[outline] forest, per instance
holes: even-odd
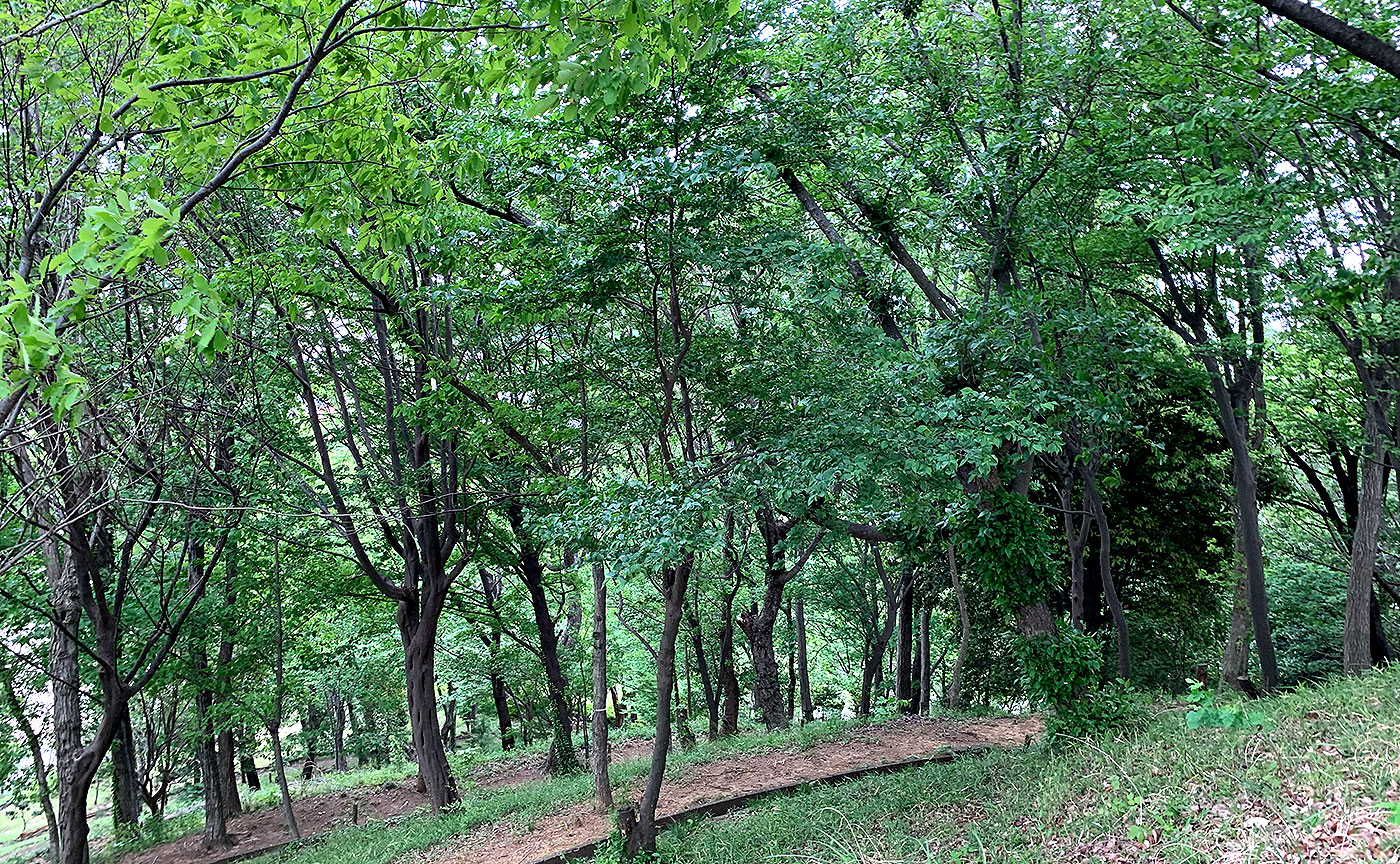
[[[1400,707],[1400,682],[1385,670],[1400,636],[1400,4],[1368,0],[6,0],[0,3],[0,773],[0,857],[68,864],[116,860],[188,831],[209,861],[246,845],[229,825],[257,797],[287,838],[303,838],[293,799],[311,783],[404,781],[439,834],[484,794],[476,766],[511,757],[617,817],[620,856],[647,857],[657,848],[667,773],[698,753],[928,718],[1040,718],[1047,741],[1108,740],[1160,705],[1193,704],[1223,726],[1272,726],[1249,708],[1339,685]],[[643,757],[615,801],[608,740]],[[1394,762],[1374,786],[1396,801]]]

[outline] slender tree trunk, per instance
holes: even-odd
[[[1373,577],[1370,604],[1370,616],[1372,664],[1378,666],[1392,659],[1392,655],[1382,619],[1379,599],[1374,586],[1375,581]]]
[[[328,709],[331,717],[332,737],[333,771],[344,772],[349,771],[348,760],[345,745],[345,735],[347,718],[345,701],[341,694],[333,690],[327,692]]]
[[[70,562],[65,562],[58,551],[57,540],[45,542],[45,552],[54,622],[51,626],[49,665],[53,704],[52,713],[55,736],[54,762],[58,791],[58,819],[60,836],[65,844],[62,852],[65,864],[85,862],[87,828],[85,789],[81,801],[74,801],[77,778],[75,774],[76,761],[82,748],[82,699],[80,691],[79,646],[73,635],[78,633],[80,621],[77,579]],[[82,837],[81,857],[74,859],[66,845],[70,838]]]
[[[0,682],[3,686],[6,705],[13,721],[19,729],[25,740],[32,763],[38,799],[45,818],[49,846],[48,857],[50,864],[60,864],[61,848],[58,818],[55,812],[46,759],[42,742],[30,723],[29,714],[15,689],[13,675],[9,668],[0,669]]]
[[[694,604],[687,607],[688,622],[691,638],[691,648],[701,680],[708,721],[707,733],[709,740],[714,741],[719,737],[720,711],[720,695],[714,681],[704,647],[704,634],[699,615],[699,593],[698,589],[692,592]]]
[[[957,654],[955,658],[946,693],[947,707],[951,710],[956,710],[959,706],[961,678],[968,651],[971,632],[971,622],[965,592],[959,575],[954,545],[950,543],[947,548],[947,555],[949,574],[958,608],[960,625],[960,634]]]
[[[488,673],[502,750],[507,751],[514,749],[515,742],[505,682],[499,667],[499,657],[502,639],[500,627],[494,618],[496,604],[501,592],[500,580],[482,567],[480,575],[484,598],[488,609],[493,615],[489,636],[482,636],[488,650],[489,664]]]
[[[602,814],[614,807],[609,770],[610,758],[607,714],[608,684],[607,643],[607,590],[604,567],[600,562],[592,565],[593,593],[592,699],[591,729],[593,738],[592,763],[595,809]]]
[[[863,717],[871,716],[873,693],[879,666],[882,661],[882,650],[877,647],[880,643],[878,638],[874,641],[862,645],[862,667],[861,688],[856,710],[857,715]]]
[[[285,759],[280,735],[281,695],[275,697],[274,718],[268,722],[267,726],[273,754],[273,772],[279,791],[279,799],[284,825],[291,840],[301,840],[301,832],[297,822],[287,781]]]
[[[1130,649],[1129,634],[1124,609],[1111,573],[1111,533],[1105,505],[1099,490],[1092,465],[1080,465],[1080,471],[1084,484],[1083,496],[1087,505],[1085,509],[1091,513],[1096,523],[1099,535],[1099,561],[1100,579],[1105,600],[1114,623],[1118,676],[1126,681],[1130,675]]]
[[[912,699],[913,695],[912,677],[913,673],[912,655],[913,651],[913,591],[906,591],[899,606],[898,621],[898,637],[895,656],[896,664],[895,678],[896,700],[900,713],[913,713]]]
[[[1362,465],[1360,491],[1355,528],[1353,532],[1343,628],[1343,673],[1360,674],[1370,667],[1372,660],[1371,632],[1371,606],[1374,593],[1373,579],[1378,549],[1379,531],[1385,503],[1384,482],[1386,467],[1386,406],[1377,403],[1376,397],[1367,397],[1364,426],[1368,451]]]
[[[548,695],[552,710],[553,758],[550,769],[556,776],[574,774],[581,770],[571,736],[572,718],[567,698],[568,686],[559,658],[558,639],[544,586],[544,571],[537,552],[521,535],[522,548],[521,567],[540,637],[541,654],[546,674]]]
[[[1064,471],[1057,489],[1061,505],[1063,527],[1070,561],[1071,579],[1071,627],[1082,632],[1085,628],[1085,571],[1084,550],[1087,539],[1089,516],[1085,513],[1076,525],[1075,515],[1072,510],[1073,472]],[[1077,454],[1070,454],[1070,458],[1077,458]]]
[[[916,714],[928,715],[930,708],[931,671],[932,667],[930,653],[931,646],[930,633],[931,607],[926,603],[921,607],[919,630],[919,702]]]
[[[785,706],[789,720],[791,722],[793,712],[797,707],[797,688],[796,651],[795,640],[792,635],[794,628],[792,617],[791,603],[787,603],[784,610],[789,636],[788,640],[787,661],[788,670],[786,699]]]
[[[803,599],[799,597],[795,599],[796,640],[801,712],[801,721],[805,723],[813,720],[813,709],[810,679],[805,613]]]
[[[724,736],[736,734],[740,707],[741,691],[735,666],[734,639],[734,625],[732,613],[732,603],[727,607],[720,635],[720,660],[719,680],[722,703],[720,734]]]
[[[656,680],[658,697],[656,730],[650,767],[637,813],[636,826],[625,839],[624,850],[629,860],[642,850],[655,850],[657,832],[655,818],[670,744],[672,715],[671,694],[674,687],[676,644],[693,557],[688,555],[679,565],[664,572],[665,609],[661,639],[658,647]]]
[[[1258,477],[1249,439],[1243,426],[1245,419],[1240,417],[1218,362],[1207,355],[1204,359],[1211,382],[1213,395],[1217,405],[1218,423],[1231,448],[1232,476],[1236,508],[1236,530],[1245,566],[1247,595],[1254,645],[1258,659],[1262,691],[1269,692],[1278,686],[1278,673],[1269,619],[1258,505]]]
[[[219,731],[216,752],[222,800],[226,819],[235,817],[243,812],[237,786],[237,774],[235,768],[234,737],[232,727]],[[221,626],[222,636],[216,658],[215,676],[219,682],[219,701],[227,700],[230,689],[228,683],[234,655],[234,643],[230,635],[231,621],[224,621]],[[237,577],[237,544],[231,541],[226,546],[224,556],[224,590],[223,603],[226,616],[231,618],[236,602],[234,587]]]

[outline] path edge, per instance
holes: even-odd
[[[664,830],[687,820],[721,816],[761,798],[789,796],[813,786],[834,784],[863,777],[902,771],[934,764],[950,762],[965,755],[983,753],[1007,748],[1003,745],[981,744],[977,745],[947,746],[932,755],[871,766],[767,788],[716,800],[655,818],[657,830]],[[592,859],[612,837],[608,835],[534,861],[527,864],[574,864]]]

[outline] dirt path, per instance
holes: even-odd
[[[676,813],[710,801],[863,768],[936,754],[942,747],[988,745],[1017,746],[1042,733],[1041,722],[1035,718],[1002,718],[979,720],[955,720],[904,718],[885,724],[853,729],[848,737],[827,741],[805,750],[745,753],[686,767],[676,779],[669,778],[662,786],[661,814]],[[450,843],[408,858],[417,864],[525,864],[607,836],[612,829],[610,817],[593,813],[590,802],[580,802],[536,821],[532,830],[523,830],[508,819],[486,825]],[[635,799],[640,780],[625,792]]]
[[[409,776],[392,782],[294,798],[293,805],[302,837],[313,837],[340,826],[349,825],[357,810],[360,824],[399,817],[428,806],[427,796],[416,791],[416,777]],[[119,864],[218,864],[231,858],[241,859],[260,850],[268,850],[289,840],[279,808],[271,805],[246,813],[229,821],[229,831],[237,845],[227,852],[209,853],[202,848],[202,833],[198,832],[122,857]],[[540,780],[543,776],[544,753],[494,760],[476,766],[466,777],[476,788],[500,788]],[[613,756],[615,761],[649,753],[650,742],[631,740]]]

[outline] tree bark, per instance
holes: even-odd
[[[1099,560],[1100,580],[1105,600],[1114,624],[1118,677],[1127,681],[1131,670],[1129,634],[1124,609],[1111,573],[1111,533],[1106,508],[1099,490],[1095,473],[1096,465],[1081,463],[1079,469],[1084,485],[1083,495],[1087,510],[1094,518],[1099,536]]]
[[[51,627],[49,663],[53,704],[53,722],[55,734],[54,764],[58,790],[58,820],[60,836],[64,841],[63,855],[65,864],[84,861],[86,856],[86,789],[81,793],[84,799],[80,804],[73,800],[77,783],[75,772],[77,757],[82,748],[82,699],[80,691],[79,646],[74,636],[78,631],[80,619],[77,578],[71,564],[58,552],[59,544],[55,539],[45,542],[46,569],[48,573],[53,620]],[[85,848],[82,855],[76,858],[70,856],[66,845],[80,834]],[[74,824],[75,818],[83,822],[81,826]]]
[[[512,728],[509,704],[504,677],[499,668],[499,657],[502,639],[501,629],[496,617],[496,603],[499,599],[502,588],[499,577],[488,572],[484,567],[479,572],[486,606],[492,617],[489,634],[481,637],[488,650],[489,662],[488,673],[502,750],[507,751],[514,749],[515,737]]]
[[[1211,356],[1205,356],[1204,361],[1210,377],[1218,414],[1217,420],[1231,448],[1232,475],[1236,509],[1236,529],[1245,567],[1246,591],[1255,650],[1258,658],[1262,691],[1269,692],[1278,686],[1278,674],[1269,618],[1258,507],[1258,476],[1249,441],[1218,363]]]
[[[407,601],[399,603],[397,617],[404,654],[410,729],[420,777],[434,813],[460,800],[441,739],[436,701],[437,691],[435,675],[435,645],[438,626],[445,601],[445,580],[434,580],[423,587],[421,598],[411,596]]]
[[[947,557],[949,574],[958,608],[960,625],[960,635],[958,649],[954,662],[946,694],[947,707],[951,710],[956,710],[959,706],[961,678],[970,642],[971,626],[969,611],[965,593],[958,571],[955,548],[951,542],[947,548]]]
[[[1400,79],[1400,51],[1380,38],[1299,0],[1254,0],[1257,4],[1279,16],[1285,18],[1381,70]]]
[[[921,607],[919,637],[919,694],[917,713],[921,715],[929,714],[931,701],[930,696],[932,666],[930,652],[931,646],[930,631],[931,607],[926,603]]]
[[[198,734],[197,747],[197,756],[203,793],[204,811],[203,848],[207,851],[222,851],[232,847],[235,843],[227,831],[227,817],[224,807],[224,797],[221,786],[212,713],[213,697],[210,691],[201,687],[197,692],[195,702]],[[196,669],[203,670],[208,662],[196,654]]]
[[[1385,416],[1387,408],[1374,396],[1368,396],[1365,401],[1364,426],[1368,453],[1363,461],[1356,523],[1353,531],[1343,627],[1343,673],[1359,674],[1370,668],[1372,662],[1371,627],[1371,606],[1374,593],[1373,582],[1378,550],[1379,532],[1385,503],[1384,484],[1387,456],[1386,431],[1390,425]]]
[[[698,611],[699,597],[696,591],[694,606],[688,608],[688,622],[691,635],[691,648],[702,685],[703,696],[707,713],[707,738],[714,742],[719,736],[721,695],[716,685],[704,647],[704,634]]]
[[[572,717],[568,702],[568,685],[559,658],[558,639],[544,584],[544,569],[540,561],[538,552],[524,534],[520,515],[517,511],[511,517],[521,543],[521,572],[530,597],[532,609],[540,638],[541,657],[546,673],[548,695],[552,710],[553,758],[550,771],[557,776],[576,774],[581,770],[572,740]]]
[[[114,833],[119,837],[129,837],[139,829],[141,806],[141,785],[137,771],[134,735],[130,718],[129,707],[118,718],[116,734],[109,757],[111,764],[113,784],[112,809]]]
[[[609,770],[610,758],[607,714],[608,688],[607,641],[607,612],[605,571],[601,562],[592,565],[593,593],[592,695],[591,729],[593,738],[592,761],[595,809],[602,814],[614,807]]]
[[[687,585],[693,563],[693,554],[689,554],[676,566],[665,570],[663,574],[665,609],[661,639],[658,647],[656,681],[658,698],[656,730],[650,767],[637,813],[637,823],[634,830],[624,839],[624,851],[629,860],[641,851],[655,850],[657,833],[655,817],[670,744],[672,711],[671,696],[674,687],[676,642],[684,605]]]
[[[1236,532],[1233,564],[1237,577],[1232,597],[1231,623],[1222,660],[1221,688],[1239,689],[1241,680],[1248,676],[1248,668],[1250,637],[1250,613],[1248,603],[1248,576],[1245,571],[1239,536]]]
[[[896,666],[895,679],[896,699],[900,713],[913,713],[912,701],[913,697],[913,666],[912,657],[914,641],[913,634],[913,590],[905,592],[899,606],[898,619],[898,637],[896,649]]]
[[[811,689],[805,615],[803,599],[799,597],[795,599],[796,640],[801,712],[801,721],[805,723],[813,720],[813,707]]]
[[[54,807],[50,786],[49,774],[42,742],[30,723],[29,714],[15,689],[13,675],[9,668],[0,669],[0,685],[3,685],[6,704],[12,719],[24,737],[32,763],[38,799],[45,818],[49,848],[48,857],[50,864],[60,864],[61,846],[58,820]]]

